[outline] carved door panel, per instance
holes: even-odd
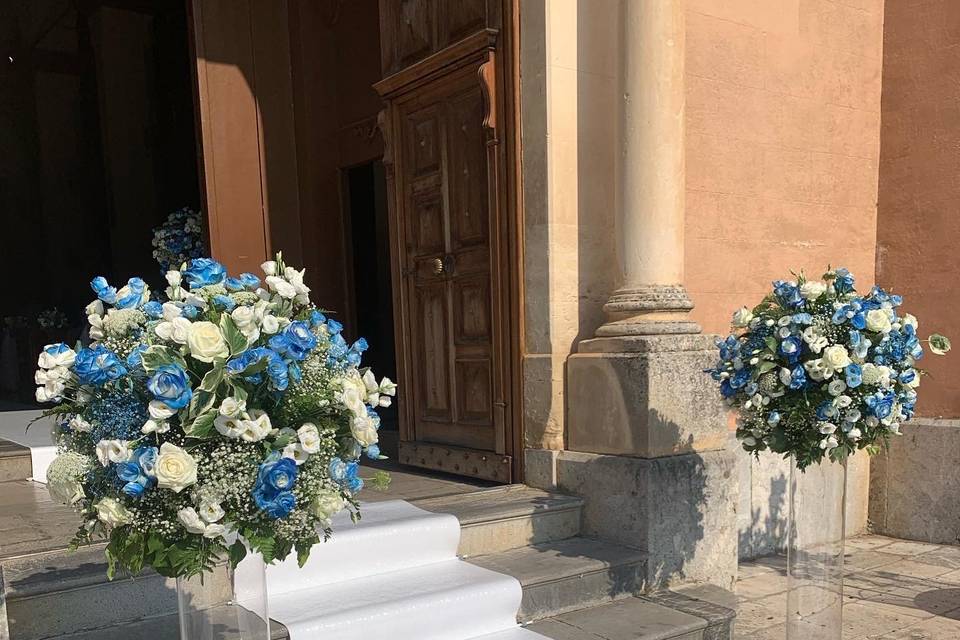
[[[401,430],[400,462],[505,482],[512,480],[506,407],[507,364],[505,354],[503,239],[498,174],[501,169],[495,129],[491,126],[494,50],[482,45],[460,62],[390,94],[390,77],[377,86],[388,85],[385,125],[393,169],[391,189],[394,257],[399,278],[397,330],[406,385],[406,409]]]

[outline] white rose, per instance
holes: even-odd
[[[818,429],[821,434],[827,435],[835,433],[837,429],[836,425],[832,423],[827,422],[823,422],[819,425]]]
[[[178,317],[168,321],[162,321],[157,324],[154,329],[157,336],[164,340],[171,341],[180,344],[187,344],[191,330],[192,324],[190,320],[184,317]]]
[[[219,433],[225,437],[233,439],[239,438],[244,431],[243,419],[240,417],[232,417],[221,413],[214,419],[214,427]]]
[[[219,521],[226,513],[219,503],[211,500],[202,500],[200,504],[199,513],[200,517],[207,523],[213,523]]]
[[[262,322],[262,329],[264,333],[269,334],[275,334],[279,329],[279,320],[275,316],[271,315],[264,315]]]
[[[328,520],[334,515],[343,510],[345,506],[342,496],[337,491],[326,491],[315,496],[308,506],[308,510],[314,515],[322,520]]]
[[[76,357],[76,352],[72,349],[67,349],[61,353],[53,354],[46,350],[55,345],[46,345],[39,355],[38,360],[38,366],[44,369],[53,369],[59,367],[69,367],[74,364]]]
[[[821,296],[826,290],[826,286],[824,283],[817,281],[807,281],[800,288],[800,293],[803,298],[809,300],[815,300]]]
[[[241,418],[246,411],[246,400],[238,400],[232,397],[226,397],[221,403],[219,409],[220,415],[236,418]]]
[[[79,415],[75,415],[69,422],[69,427],[75,431],[87,433],[91,431],[92,425],[87,421]]]
[[[170,424],[162,420],[148,419],[141,428],[141,432],[145,434],[156,433],[160,434],[168,432],[170,429]]]
[[[320,447],[320,439],[319,432],[315,424],[309,423],[304,423],[297,431],[298,439],[304,451],[311,454],[319,452]]]
[[[361,446],[367,447],[378,442],[377,430],[373,420],[367,416],[354,416],[351,422],[351,432],[353,436]]]
[[[277,272],[277,263],[274,261],[267,261],[261,264],[261,268],[266,276],[275,276]]]
[[[747,327],[754,318],[753,314],[746,306],[742,307],[733,314],[732,321],[732,325],[735,327]]]
[[[217,358],[225,358],[230,355],[229,348],[222,335],[218,326],[209,321],[201,321],[191,324],[187,341],[187,345],[192,356],[196,359],[203,362],[212,362]]]
[[[85,315],[90,316],[90,315],[103,316],[104,314],[104,307],[102,301],[97,299],[87,305],[85,309]]]
[[[270,419],[266,412],[254,410],[250,412],[250,419],[240,421],[242,431],[239,437],[243,440],[249,442],[256,442],[262,440],[268,436],[272,430]]]
[[[302,445],[298,443],[290,443],[283,448],[282,457],[288,458],[293,460],[297,466],[302,465],[309,457],[309,453],[305,451]]]
[[[165,278],[169,286],[173,287],[177,287],[181,285],[182,279],[182,275],[180,271],[176,270],[168,270],[165,275]]]
[[[178,518],[189,533],[198,534],[203,534],[206,528],[206,524],[202,520],[196,510],[192,507],[186,507],[177,512]]]
[[[158,487],[170,489],[177,493],[197,482],[197,464],[194,458],[184,450],[169,442],[165,442],[160,448],[155,467]]]
[[[167,321],[172,321],[183,316],[181,307],[174,303],[169,301],[162,304],[162,318]]]
[[[148,405],[148,412],[152,419],[160,421],[168,419],[177,413],[177,410],[171,408],[160,400],[151,400]]]
[[[100,440],[95,447],[97,459],[105,467],[112,463],[124,462],[130,459],[131,453],[127,445],[127,441],[119,440]]]
[[[94,505],[99,519],[101,521],[109,527],[113,527],[131,523],[133,519],[133,514],[114,498],[104,497]]]
[[[856,428],[852,428],[847,432],[847,436],[850,440],[855,441],[859,440],[862,436],[860,429]]]
[[[890,332],[892,328],[890,317],[886,311],[879,309],[874,309],[867,312],[866,317],[866,328],[870,331],[886,334]]]
[[[90,326],[89,335],[92,340],[97,340],[102,339],[105,335],[103,327],[103,320],[101,316],[90,314],[87,319]]]
[[[254,309],[248,306],[238,306],[231,313],[231,317],[237,327],[249,341],[254,341],[260,336],[260,331],[257,322],[257,317]]]
[[[843,345],[834,345],[824,349],[822,359],[824,368],[830,368],[837,371],[842,370],[852,362],[846,349]]]
[[[204,537],[210,539],[224,536],[226,532],[226,528],[224,525],[217,523],[207,524],[203,533]]]

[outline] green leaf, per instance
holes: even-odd
[[[143,366],[146,371],[150,372],[162,366],[170,364],[175,364],[186,370],[186,364],[181,356],[169,347],[162,345],[153,345],[143,352],[141,356]]]
[[[765,338],[765,342],[767,346],[773,353],[777,353],[778,344],[776,339],[770,335]]]
[[[219,323],[220,329],[230,349],[231,355],[236,355],[246,350],[248,346],[248,342],[246,336],[239,330],[229,314],[224,313],[221,317]]]
[[[951,350],[951,340],[945,336],[938,334],[934,334],[929,337],[929,345],[932,352],[937,355],[944,355]]]
[[[242,541],[238,539],[229,548],[229,560],[233,568],[236,568],[246,555],[247,553],[246,547]]]
[[[767,360],[760,363],[758,370],[760,375],[764,374],[776,368],[777,364],[772,361]]]
[[[196,417],[192,422],[184,426],[184,433],[189,437],[201,439],[205,439],[211,437],[215,431],[214,424],[217,415],[217,411],[208,411]]]
[[[246,401],[248,397],[248,391],[239,384],[231,383],[230,385],[233,397],[239,401]]]
[[[215,393],[224,376],[224,370],[222,366],[215,366],[203,376],[199,389],[213,393]]]
[[[216,400],[216,395],[202,389],[198,389],[194,393],[189,405],[188,412],[188,417],[195,417],[207,412],[212,408]]]

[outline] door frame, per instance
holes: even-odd
[[[501,30],[486,29],[449,46],[444,50],[378,82],[374,87],[386,100],[401,88],[428,82],[451,66],[467,62],[485,48],[477,42],[486,40],[490,43],[485,50],[502,81],[493,87],[489,81],[492,75],[484,72],[485,63],[480,68],[477,81],[481,84],[487,103],[484,125],[488,132],[496,131],[496,138],[487,142],[496,150],[499,169],[494,177],[497,196],[501,204],[499,238],[500,254],[491,258],[499,261],[502,292],[498,297],[501,303],[497,318],[502,328],[502,344],[497,345],[502,371],[492,374],[504,376],[503,393],[504,455],[510,456],[510,477],[504,481],[518,483],[524,480],[524,431],[522,397],[523,380],[522,361],[524,319],[523,306],[523,216],[520,161],[519,0],[499,0],[501,7]],[[388,105],[379,115],[378,122],[384,141],[384,166],[386,170],[390,227],[391,270],[393,275],[394,325],[398,373],[408,389],[412,389],[412,364],[406,356],[410,351],[410,337],[402,325],[409,308],[404,293],[405,279],[396,208],[397,191],[394,164],[394,144],[391,135],[397,124],[394,110]],[[414,430],[413,402],[403,402],[398,414],[400,439],[418,447],[452,450],[457,448],[413,442]],[[487,456],[465,449],[475,464],[488,464]],[[499,409],[495,398],[494,413]]]

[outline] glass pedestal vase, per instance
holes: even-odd
[[[847,462],[835,463],[825,460],[818,465],[811,465],[801,471],[791,458],[788,533],[787,566],[788,582],[786,632],[786,640],[841,640],[843,627],[843,574],[847,472]]]
[[[249,553],[235,570],[230,568],[229,563],[218,564],[214,570],[201,576],[177,579],[177,589],[181,640],[270,640],[270,622],[267,603],[266,568],[261,555],[254,553]]]

